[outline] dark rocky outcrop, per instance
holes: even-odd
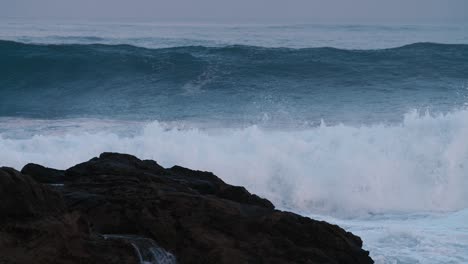
[[[27,218],[31,218],[58,213],[64,210],[64,205],[60,195],[41,184],[39,184],[30,177],[19,172],[11,168],[3,167],[0,170],[0,221],[4,222],[9,219],[17,220]]]
[[[21,171],[40,181],[50,184],[51,178],[63,180],[64,186],[53,191],[45,185],[38,184],[29,177],[10,169],[3,173],[15,175],[33,187],[21,187],[16,193],[24,196],[32,203],[20,204],[29,217],[56,224],[57,233],[71,241],[67,236],[74,234],[76,244],[71,249],[79,248],[76,254],[82,257],[96,255],[95,260],[104,258],[105,254],[111,254],[114,258],[100,263],[112,263],[113,259],[122,258],[122,263],[136,261],[128,256],[128,248],[121,244],[114,245],[118,253],[113,254],[108,243],[118,243],[114,240],[103,240],[98,234],[124,234],[149,238],[176,256],[179,263],[373,263],[367,252],[362,249],[362,242],[360,238],[334,225],[293,214],[276,210],[270,201],[249,193],[245,188],[228,185],[211,173],[191,170],[177,166],[166,170],[153,161],[141,160],[129,155],[112,153],[103,153],[98,157],[64,171],[59,171],[29,164]],[[1,210],[9,213],[10,222],[20,216],[11,213],[16,202],[13,193],[2,193],[0,197],[11,201],[2,205]],[[7,177],[3,179],[0,169],[0,183],[13,181]],[[40,236],[46,246],[48,236]],[[18,239],[13,231],[7,237]],[[2,263],[2,253],[6,250],[0,248],[0,263]],[[6,243],[4,238],[0,238],[0,247]],[[83,261],[78,257],[76,263],[94,263]],[[17,244],[18,251],[22,249],[22,243]],[[25,244],[36,240],[25,239]],[[63,249],[65,255],[70,251]],[[41,224],[34,222],[34,227]]]
[[[21,171],[21,173],[29,175],[39,182],[49,184],[56,184],[63,183],[64,179],[64,171],[45,167],[37,164],[34,164],[30,163],[23,167]]]
[[[45,185],[36,182],[30,176],[22,174],[14,169],[2,167],[0,171],[0,263],[4,264],[15,263],[22,263],[26,264],[35,263],[58,263],[93,263],[97,264],[106,263],[137,263],[134,251],[128,244],[117,241],[108,241],[98,235],[92,233],[89,227],[89,222],[78,212],[67,212],[62,196]]]

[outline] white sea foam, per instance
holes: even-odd
[[[311,215],[311,217],[337,224],[346,229],[361,237],[364,243],[364,247],[370,251],[370,255],[377,264],[429,264],[452,263],[468,263],[468,208],[457,212],[447,213],[418,213],[396,214],[385,214],[344,220],[331,217],[325,217],[318,215]]]
[[[0,158],[2,165],[20,168],[29,161],[63,169],[107,151],[114,151],[134,154],[141,158],[153,159],[165,166],[180,165],[198,169],[212,171],[229,183],[246,186],[250,190],[271,199],[277,206],[303,212],[318,213],[344,217],[383,212],[446,211],[458,210],[468,206],[468,110],[460,110],[444,115],[419,114],[415,112],[408,113],[401,124],[393,125],[351,126],[344,125],[328,126],[324,123],[319,127],[296,131],[277,131],[267,130],[254,126],[241,129],[201,129],[169,126],[163,123],[154,122],[146,124],[123,123],[122,127],[128,127],[124,134],[116,124],[102,125],[98,129],[91,129],[98,121],[93,121],[91,126],[86,120],[61,122],[64,127],[37,131],[28,136],[14,137],[22,127],[11,128],[13,120],[1,122],[3,130],[0,139]]]

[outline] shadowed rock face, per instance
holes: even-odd
[[[249,193],[245,188],[228,185],[211,173],[191,170],[176,166],[166,170],[153,161],[141,160],[129,155],[110,153],[103,153],[98,157],[64,171],[50,170],[50,175],[62,175],[54,183],[63,182],[64,186],[56,189],[63,195],[56,205],[68,216],[72,211],[74,216],[84,220],[77,221],[73,229],[80,230],[78,222],[86,222],[83,234],[91,239],[96,234],[125,234],[154,239],[155,243],[176,256],[178,263],[373,263],[366,251],[362,250],[362,243],[361,239],[335,225],[317,221],[291,213],[278,211],[269,201]],[[30,174],[36,179],[49,179],[46,168],[34,169],[35,165],[27,165],[23,172]],[[119,257],[131,262],[131,258],[122,253]],[[40,172],[42,176],[33,174]],[[43,185],[43,189],[49,188]]]
[[[0,263],[4,264],[11,263],[22,263],[26,264],[35,263],[93,263],[97,264],[108,263],[138,263],[131,247],[127,244],[116,241],[106,241],[101,237],[91,232],[88,221],[78,212],[71,213],[66,210],[62,196],[45,185],[36,182],[30,176],[22,174],[14,169],[0,167]]]
[[[64,210],[64,205],[60,195],[41,184],[39,184],[30,177],[22,174],[12,168],[2,167],[0,170],[0,221],[3,222],[10,218],[16,220],[27,218],[39,217],[45,215],[56,214]]]
[[[47,184],[55,184],[63,182],[64,171],[44,167],[40,165],[30,163],[23,167],[21,171],[21,173],[29,175],[35,179],[36,181]]]

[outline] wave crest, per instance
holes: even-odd
[[[296,116],[317,112],[316,105],[325,108],[330,105],[345,112],[358,104],[369,108],[368,113],[378,105],[398,105],[399,116],[410,108],[419,108],[431,102],[433,96],[441,99],[439,105],[444,106],[449,102],[459,107],[460,99],[459,92],[467,81],[468,63],[468,45],[455,45],[420,43],[393,49],[373,50],[343,50],[331,48],[310,48],[306,49],[268,48],[245,46],[209,47],[196,46],[158,49],[148,49],[125,45],[39,45],[0,41],[0,116],[16,116],[42,118],[60,118],[77,116],[135,118],[166,120],[182,119],[187,116],[203,118],[215,108],[228,105],[232,112],[224,111],[222,119],[240,119],[244,114],[243,109],[268,108],[268,100],[285,101],[285,108]],[[175,106],[175,102],[192,105],[194,111],[188,111]],[[273,113],[282,109],[267,109]],[[209,116],[210,120],[219,117]],[[316,119],[308,115],[307,119]]]

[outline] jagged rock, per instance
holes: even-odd
[[[236,263],[374,263],[363,248],[361,239],[335,225],[286,212],[275,210],[272,203],[249,192],[244,188],[227,184],[211,173],[192,170],[177,166],[166,170],[154,161],[144,160],[125,154],[103,153],[99,157],[62,171],[29,164],[22,170],[27,176],[9,168],[0,168],[0,213],[3,224],[0,228],[0,263],[30,263],[34,255],[34,263],[136,263],[138,259],[129,244],[119,239],[105,239],[99,234],[121,234],[117,237],[142,237],[172,254],[176,256],[178,263],[229,264]],[[31,177],[47,183],[54,179],[63,179],[64,185],[54,191],[46,185],[37,183]]]
[[[159,245],[175,254],[180,263],[373,263],[366,251],[362,250],[362,242],[359,238],[335,225],[317,221],[291,213],[275,210],[272,204],[267,200],[251,194],[245,188],[228,185],[211,173],[191,170],[177,166],[170,169],[164,169],[155,162],[140,160],[132,156],[112,153],[104,153],[99,157],[65,170],[66,186],[63,191],[72,209],[85,213],[95,229],[102,233],[120,233],[137,234],[153,238]],[[66,195],[72,193],[88,193],[79,197]]]

